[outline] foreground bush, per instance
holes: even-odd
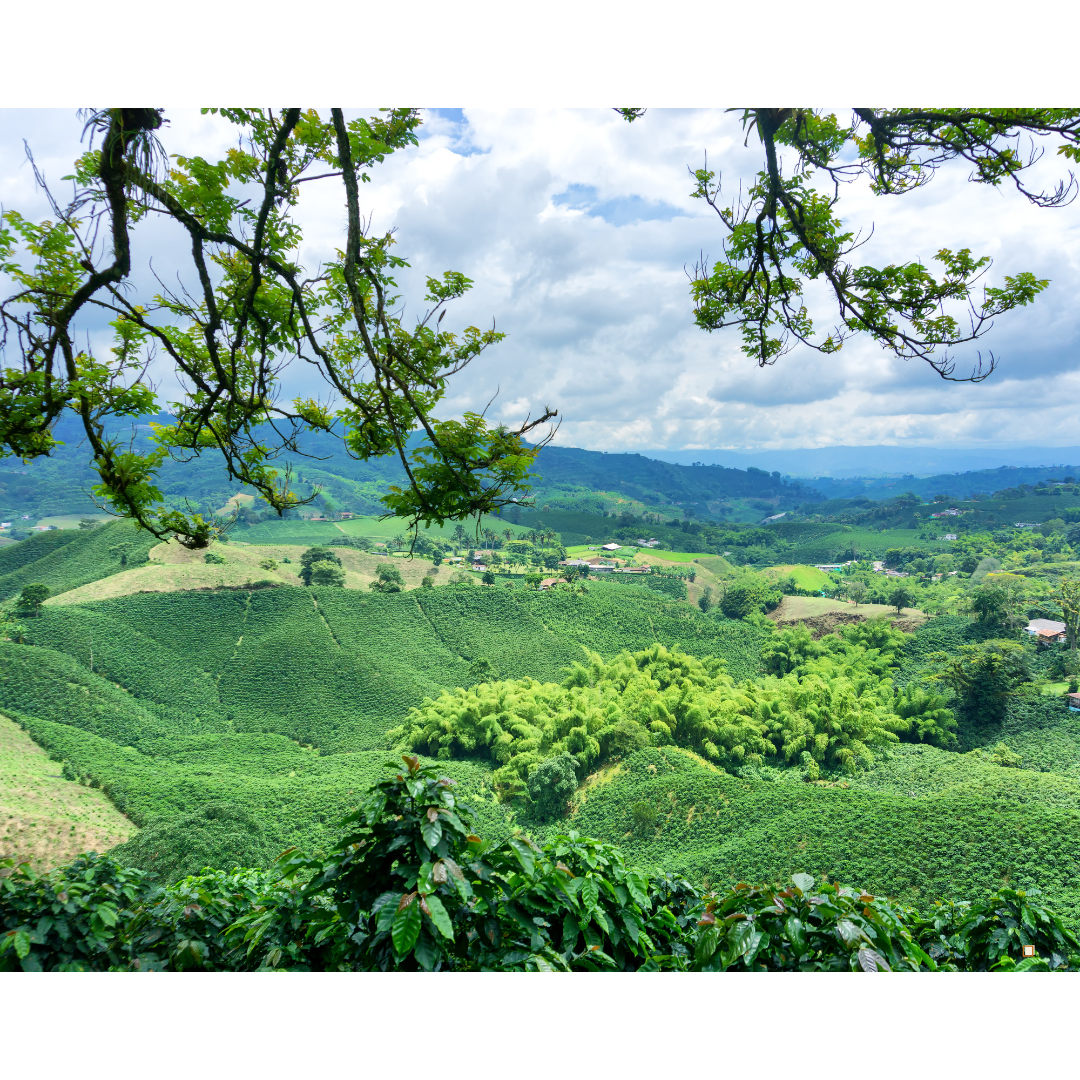
[[[122,867],[108,857],[88,856],[42,877],[21,866],[0,882],[0,969],[32,971],[117,970],[778,970],[1075,970],[1080,968],[1080,942],[1030,894],[1007,889],[980,904],[940,903],[929,920],[862,892],[798,875],[787,889],[742,885],[704,896],[681,878],[653,877],[626,865],[616,847],[568,833],[539,848],[524,836],[491,846],[470,831],[471,810],[455,798],[453,782],[406,755],[406,770],[375,785],[365,803],[343,823],[345,831],[327,858],[310,858],[290,849],[279,858],[277,871],[210,871],[162,890],[141,870]]]

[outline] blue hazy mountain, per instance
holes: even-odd
[[[1048,467],[1073,466],[1080,461],[1080,447],[1058,447],[1002,446],[990,448],[907,447],[906,446],[845,446],[784,450],[641,450],[643,456],[675,464],[690,465],[697,463],[743,469],[752,466],[768,472],[778,471],[785,475],[808,478],[829,477],[924,477],[1011,467]]]

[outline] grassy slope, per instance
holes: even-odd
[[[763,571],[764,575],[772,580],[777,582],[788,577],[793,577],[798,587],[807,590],[820,590],[830,584],[830,578],[825,572],[817,570],[814,566],[798,564],[788,564],[768,568]]]
[[[45,533],[35,534],[23,541],[10,543],[0,550],[0,581],[26,565],[34,563],[78,538],[79,533],[62,530],[55,530]]]
[[[7,717],[0,716],[0,857],[13,857],[18,861],[28,860],[39,871],[63,864],[86,850],[103,851],[128,838],[134,831],[133,823],[117,811],[103,792],[64,779],[60,774],[61,767],[16,724]]]
[[[309,545],[215,543],[211,550],[226,561],[222,564],[207,564],[204,551],[191,551],[175,543],[158,545],[150,551],[148,563],[92,582],[47,601],[53,605],[68,605],[145,592],[169,592],[221,588],[239,588],[254,582],[268,582],[274,585],[299,585],[300,557]],[[424,575],[433,575],[436,585],[446,584],[450,576],[449,567],[435,568],[429,560],[370,554],[347,548],[334,548],[346,572],[346,589],[365,590],[377,575],[378,566],[390,560],[402,575],[407,589],[418,588]],[[259,564],[269,558],[279,563],[276,569],[263,569]],[[282,561],[287,557],[293,560],[288,565]]]
[[[779,605],[769,616],[778,622],[791,622],[823,615],[834,612],[841,612],[870,618],[882,616],[894,621],[898,618],[895,609],[884,605],[862,603],[857,606],[846,601],[829,599],[820,597],[785,596]],[[914,608],[904,608],[900,617],[905,623],[913,621],[919,622],[925,620],[925,615]]]
[[[174,818],[214,801],[234,801],[259,814],[284,841],[314,846],[386,761],[383,733],[426,694],[469,681],[468,662],[484,655],[507,675],[556,679],[585,643],[610,655],[623,646],[641,648],[658,639],[706,654],[728,654],[735,673],[744,677],[755,669],[758,633],[739,624],[706,619],[645,589],[595,587],[587,596],[462,587],[382,597],[343,590],[287,588],[250,593],[174,593],[122,597],[94,604],[51,608],[28,625],[30,645],[0,644],[0,699],[27,724],[34,737],[69,763],[76,774],[94,779],[139,825],[163,814]],[[480,789],[487,769],[456,762],[449,771]],[[486,833],[507,827],[505,812],[482,800]],[[89,673],[90,647],[94,648],[94,674]]]
[[[47,607],[39,618],[26,621],[28,642],[70,656],[84,672],[93,646],[96,672],[121,688],[154,716],[252,731],[270,731],[331,751],[383,748],[383,733],[403,719],[409,708],[446,687],[468,685],[470,662],[483,656],[504,676],[553,680],[588,647],[610,656],[624,648],[642,649],[657,640],[697,654],[727,656],[734,676],[744,679],[756,673],[759,632],[741,624],[704,617],[687,606],[635,585],[594,585],[587,595],[462,586],[383,596],[364,591],[290,588],[235,592],[178,592],[124,596],[89,604]],[[27,713],[37,699],[50,702],[51,713],[73,706],[51,683],[71,681],[69,675],[40,677],[25,665],[0,684],[0,702]]]

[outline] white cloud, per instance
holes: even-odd
[[[834,357],[798,349],[763,371],[741,354],[737,330],[708,335],[694,327],[685,268],[721,247],[720,225],[707,207],[689,197],[688,167],[700,167],[705,151],[732,191],[758,167],[758,151],[744,148],[737,120],[719,111],[653,110],[632,126],[608,110],[470,110],[428,114],[419,146],[393,155],[361,190],[376,229],[397,228],[398,250],[413,266],[399,275],[408,316],[420,313],[424,276],[456,268],[475,280],[474,290],[448,315],[448,324],[496,326],[510,335],[454,380],[447,410],[482,409],[499,386],[492,414],[509,421],[552,404],[564,418],[557,442],[600,449],[704,446],[771,448],[881,442],[1075,444],[1074,393],[1080,386],[1080,317],[1073,299],[1080,288],[1080,207],[1037,210],[1014,192],[976,187],[961,164],[943,170],[927,188],[900,198],[877,198],[859,183],[842,192],[842,214],[857,229],[876,228],[862,256],[876,265],[917,258],[930,262],[938,248],[967,246],[996,260],[989,281],[1026,269],[1053,282],[1032,307],[1004,316],[982,345],[1000,357],[999,371],[981,386],[943,384],[923,363],[895,361],[870,342],[853,339]],[[0,200],[6,208],[45,212],[28,168],[21,164],[23,136],[52,181],[58,181],[78,151],[79,123],[69,111],[0,111]],[[305,261],[312,265],[339,245],[343,232],[340,192],[330,183],[304,185]],[[231,136],[218,120],[177,112],[162,139],[171,152],[222,153]],[[165,278],[184,262],[183,236],[157,225],[155,267]],[[324,392],[321,386],[302,387],[299,369],[289,377],[288,391]],[[975,360],[974,347],[957,352],[958,372]],[[828,302],[813,311],[821,327],[832,325]],[[1060,161],[1051,154],[1038,168],[1056,178]]]

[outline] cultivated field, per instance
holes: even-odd
[[[61,865],[87,850],[104,851],[129,838],[135,831],[135,826],[117,810],[102,792],[62,778],[60,764],[54,761],[16,724],[5,716],[0,716],[0,856],[29,860],[38,871]]]

